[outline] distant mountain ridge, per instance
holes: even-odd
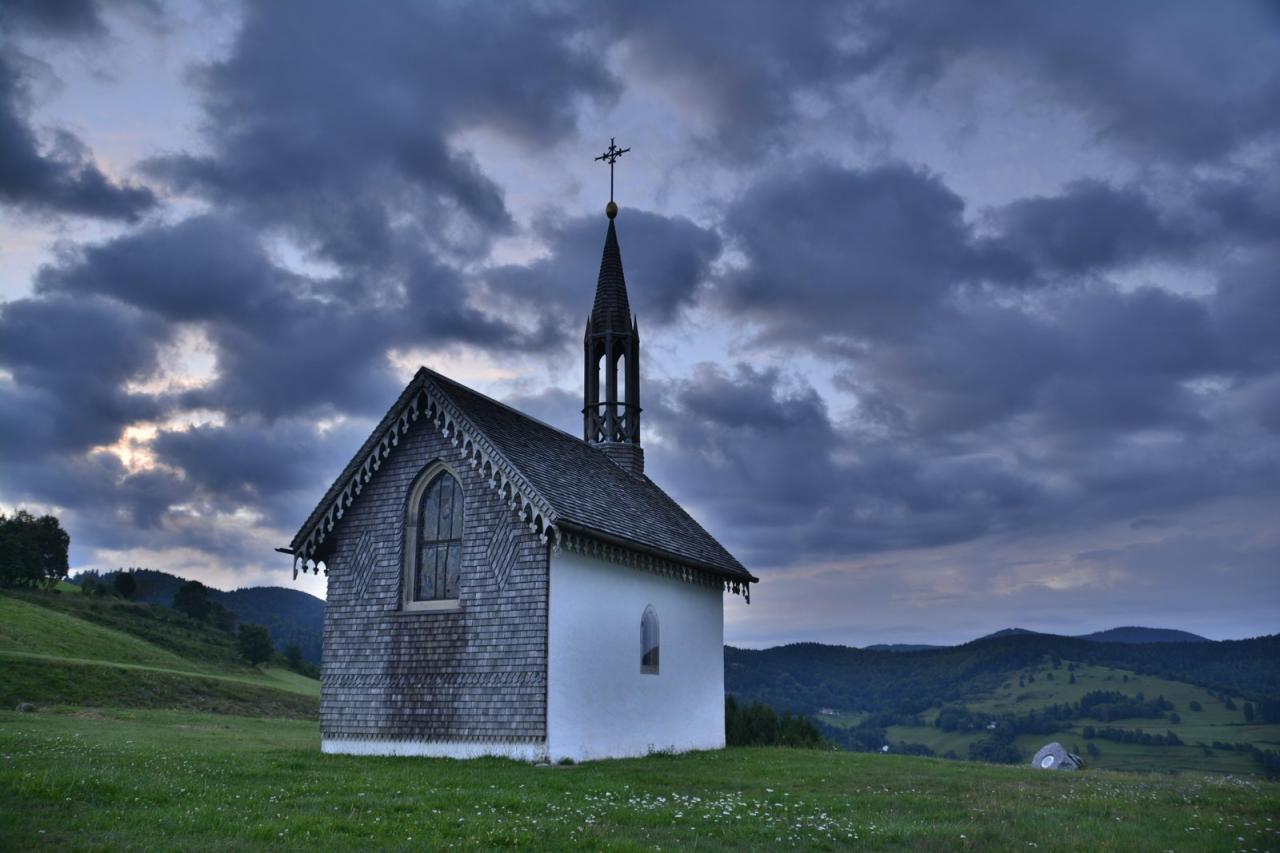
[[[1207,638],[1190,632],[1173,629],[1165,629],[1125,626],[1078,636],[1077,638],[1095,642],[1107,642],[1133,644],[1193,642],[1194,643],[1213,642]]]
[[[238,616],[242,623],[265,625],[278,649],[295,642],[299,645],[304,659],[313,663],[320,663],[323,633],[324,601],[300,590],[272,586],[239,588],[229,592],[206,586],[210,601],[219,603]],[[188,580],[166,572],[148,569],[138,569],[133,572],[137,586],[134,601],[170,606],[175,592]],[[105,572],[101,577],[110,578],[115,572]]]
[[[742,700],[760,700],[780,711],[814,713],[822,707],[852,710],[894,709],[910,714],[988,690],[1005,679],[1009,673],[1040,665],[1045,660],[1063,660],[1114,667],[1205,687],[1215,692],[1241,696],[1280,698],[1280,634],[1244,640],[1181,642],[1112,642],[1008,630],[964,644],[906,653],[810,643],[799,643],[758,650],[725,647],[725,691]]]
[[[1195,643],[1214,642],[1202,636],[1182,630],[1126,626],[1080,635],[1058,635],[1014,627],[1002,629],[978,638],[970,642],[1013,636],[1064,637],[1092,642],[1130,644],[1175,643],[1191,642]],[[891,644],[875,644],[862,647],[866,651],[911,652],[951,648],[951,646],[932,644],[895,643]]]

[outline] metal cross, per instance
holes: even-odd
[[[630,148],[618,148],[613,137],[611,137],[610,146],[603,154],[593,160],[607,162],[610,166],[610,201],[613,202],[614,184],[614,179],[613,168],[616,161],[621,155],[630,151]]]

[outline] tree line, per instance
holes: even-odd
[[[725,717],[726,743],[730,746],[781,746],[801,748],[817,748],[830,747],[812,721],[803,716],[787,713],[779,714],[772,708],[760,702],[753,702],[748,705],[740,705],[731,694],[725,697]]]

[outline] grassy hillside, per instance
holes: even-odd
[[[164,608],[67,594],[26,592],[0,594],[0,707],[13,707],[20,702],[64,706],[176,708],[246,714],[314,718],[318,711],[318,682],[279,667],[254,668],[242,663],[230,636]]]
[[[298,644],[306,660],[319,663],[322,643],[324,601],[300,590],[281,587],[249,587],[228,592],[208,587],[209,601],[223,605],[237,615],[241,622],[266,625],[275,645],[279,648],[291,643]],[[133,571],[136,589],[133,599],[138,602],[168,606],[186,579],[169,573],[147,569]],[[115,572],[87,574],[103,584],[111,585]]]
[[[118,848],[207,849],[290,848],[490,848],[510,846],[567,849],[828,849],[845,848],[1123,850],[1138,849],[1274,849],[1280,846],[1280,786],[1264,783],[1095,773],[1067,774],[906,757],[777,749],[742,749],[548,768],[497,760],[469,761],[322,756],[315,724],[170,712],[140,711],[74,715],[0,713],[0,835],[13,849]]]

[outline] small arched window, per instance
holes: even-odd
[[[462,489],[457,479],[443,465],[426,470],[412,491],[408,508],[405,548],[406,563],[405,582],[405,604],[407,608],[433,603],[453,603],[458,601],[464,526],[464,503]]]
[[[658,674],[659,670],[659,627],[657,615],[651,604],[644,609],[641,622],[641,673]]]

